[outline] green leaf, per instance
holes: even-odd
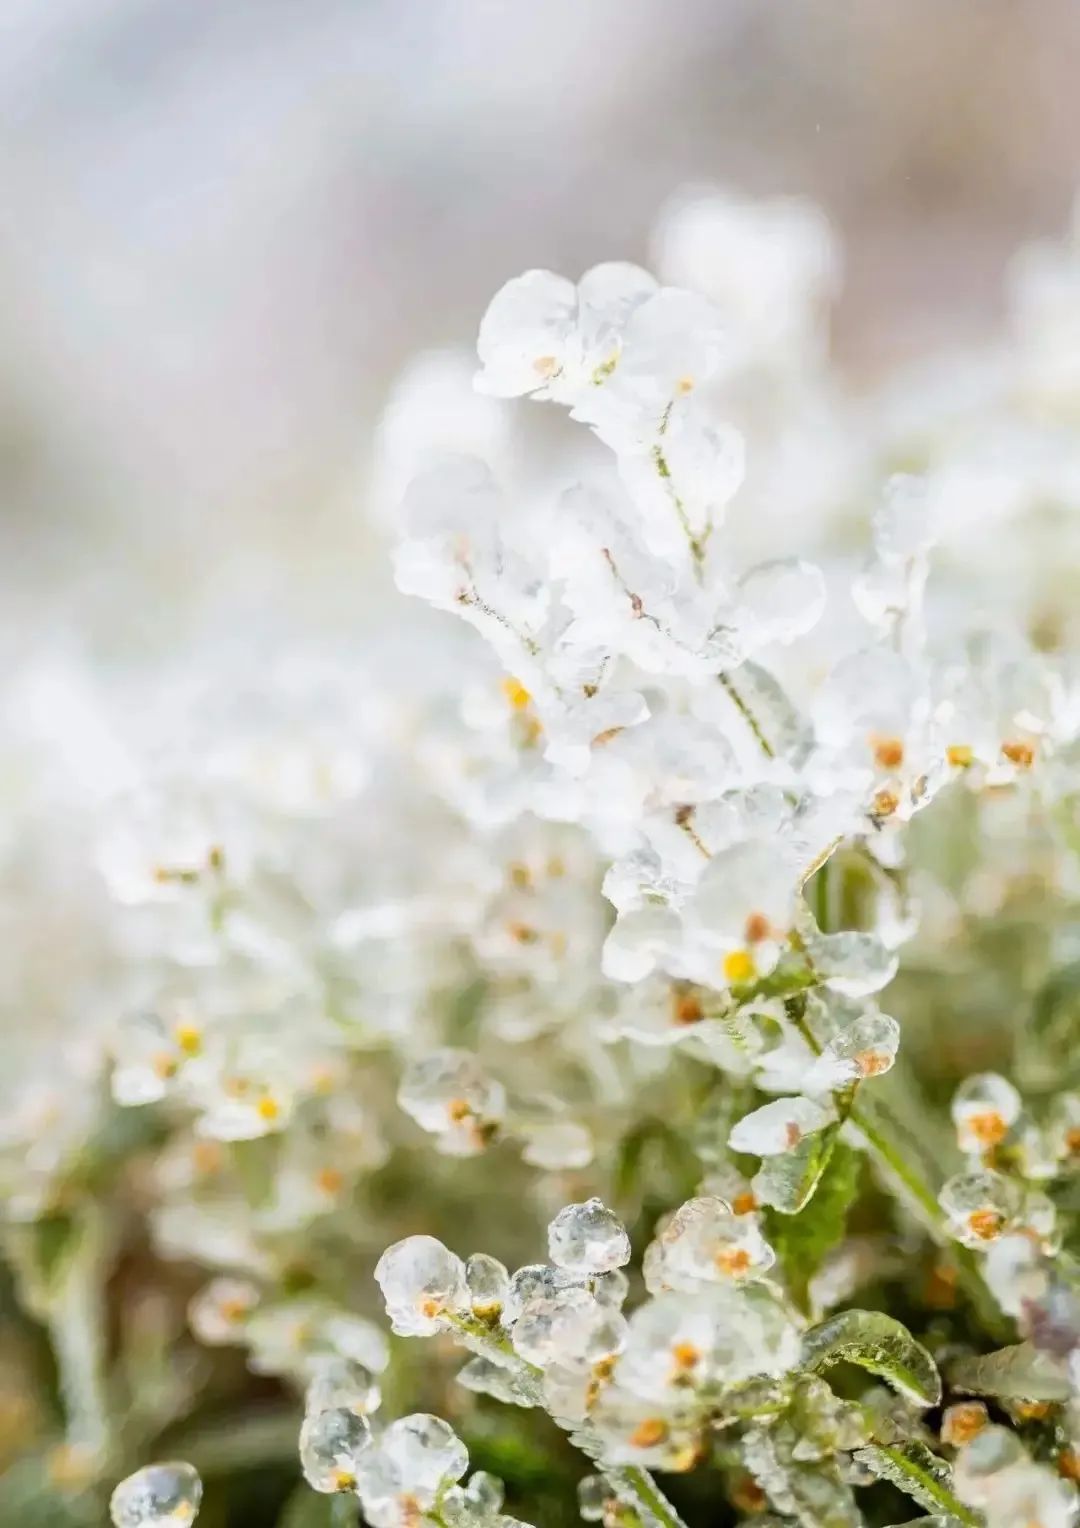
[[[766,1234],[775,1251],[792,1296],[801,1308],[805,1308],[809,1283],[829,1252],[843,1237],[848,1211],[856,1196],[862,1161],[861,1155],[838,1139],[823,1170],[811,1199],[799,1213],[793,1215],[769,1209],[766,1215]]]
[[[868,1468],[880,1479],[888,1481],[929,1511],[944,1510],[948,1517],[962,1524],[977,1524],[980,1520],[962,1505],[953,1494],[951,1467],[921,1442],[912,1441],[889,1446],[871,1445],[855,1451],[854,1458]]]
[[[830,1162],[838,1139],[839,1125],[835,1124],[804,1138],[794,1150],[765,1159],[753,1180],[753,1189],[758,1202],[789,1216],[798,1214],[811,1200]]]
[[[1067,1372],[1063,1364],[1052,1356],[1035,1348],[1028,1342],[1022,1342],[983,1356],[976,1355],[958,1359],[948,1366],[947,1377],[952,1388],[963,1392],[1007,1399],[1038,1401],[1061,1401],[1068,1398],[1070,1389]]]
[[[927,1350],[918,1343],[901,1323],[880,1312],[848,1310],[810,1329],[803,1338],[803,1364],[816,1370],[826,1369],[839,1362],[852,1363],[882,1377],[903,1397],[926,1409],[939,1403],[941,1396],[941,1381],[935,1362]]]

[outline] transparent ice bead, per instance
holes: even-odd
[[[202,1495],[202,1482],[193,1466],[184,1462],[163,1462],[149,1465],[129,1476],[115,1488],[110,1501],[110,1514],[115,1528],[184,1528],[197,1517]]]
[[[376,1266],[375,1277],[380,1286],[394,1330],[402,1335],[430,1335],[439,1329],[442,1317],[449,1312],[462,1312],[470,1309],[464,1262],[435,1238],[421,1235],[407,1238],[394,1244],[383,1253]]]
[[[585,1522],[602,1522],[611,1496],[611,1490],[603,1476],[596,1474],[586,1476],[579,1482],[577,1492],[579,1514]]]
[[[554,1362],[597,1361],[619,1350],[625,1338],[626,1322],[620,1313],[606,1308],[585,1290],[571,1286],[560,1291],[553,1297],[542,1297],[529,1302],[512,1328],[512,1338],[515,1349],[526,1361],[542,1367]]]
[[[478,1253],[470,1256],[465,1265],[466,1280],[473,1314],[484,1320],[493,1320],[499,1317],[506,1303],[510,1285],[510,1277],[507,1269],[499,1260],[484,1253]]]
[[[1017,1214],[1020,1197],[1016,1185],[998,1173],[987,1170],[953,1175],[940,1190],[939,1201],[948,1218],[950,1231],[959,1242],[974,1248],[985,1248],[1007,1230]]]
[[[381,1399],[380,1385],[376,1377],[363,1363],[348,1358],[330,1357],[319,1361],[305,1395],[306,1412],[311,1415],[339,1409],[353,1412],[359,1416],[366,1416],[377,1410]]]
[[[436,1415],[414,1414],[393,1422],[358,1460],[357,1489],[367,1514],[380,1522],[387,1507],[395,1504],[401,1496],[412,1497],[420,1508],[430,1507],[441,1490],[459,1480],[468,1467],[468,1452],[450,1426]]]
[[[305,1479],[316,1491],[325,1493],[355,1490],[360,1457],[371,1445],[371,1431],[365,1419],[352,1410],[338,1408],[307,1415],[302,1425],[300,1435],[300,1458]]]
[[[585,1202],[566,1206],[548,1226],[549,1257],[556,1266],[577,1276],[605,1273],[629,1262],[631,1252],[629,1239],[622,1222],[595,1197]]]

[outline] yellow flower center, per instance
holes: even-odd
[[[887,1053],[870,1049],[857,1053],[853,1059],[860,1075],[865,1078],[879,1075],[889,1069],[891,1062],[891,1058]]]
[[[661,1418],[648,1418],[639,1423],[630,1436],[629,1441],[632,1446],[645,1449],[654,1447],[662,1442],[668,1437],[669,1431],[668,1424]]]
[[[718,1269],[730,1277],[737,1277],[745,1274],[751,1266],[750,1254],[745,1248],[735,1247],[725,1249],[717,1254],[714,1261]]]
[[[967,1224],[969,1229],[978,1239],[987,1241],[995,1239],[999,1235],[1003,1225],[1003,1218],[1000,1212],[992,1209],[983,1209],[974,1212],[968,1216]]]
[[[506,676],[501,682],[501,687],[505,698],[513,710],[523,710],[528,707],[532,699],[531,693],[519,680],[512,676]]]
[[[1001,753],[1010,762],[1019,768],[1027,769],[1031,767],[1035,758],[1035,750],[1033,744],[1021,739],[1004,741],[1001,745]]]
[[[984,1148],[990,1148],[1000,1143],[1007,1134],[1008,1128],[1004,1119],[996,1110],[985,1110],[987,1111],[969,1115],[964,1122],[965,1130]]]
[[[879,768],[892,771],[897,769],[902,765],[905,755],[904,742],[897,736],[872,736],[871,745],[875,762]]]
[[[747,949],[736,949],[725,955],[722,964],[723,977],[732,985],[746,984],[755,976],[755,967],[753,957]]]
[[[198,1026],[188,1023],[181,1023],[175,1028],[174,1035],[175,1041],[178,1047],[186,1056],[191,1057],[198,1055],[202,1048],[202,1031]]]

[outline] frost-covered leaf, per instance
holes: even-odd
[[[857,1450],[853,1457],[881,1479],[887,1480],[930,1512],[946,1509],[946,1519],[970,1525],[979,1521],[956,1500],[952,1487],[952,1472],[950,1466],[919,1441],[911,1441],[886,1447],[873,1445]]]
[[[504,1403],[527,1408],[536,1405],[536,1398],[513,1372],[497,1365],[485,1357],[477,1356],[469,1360],[457,1375],[458,1382],[465,1388],[475,1393],[490,1396]]]
[[[804,1138],[793,1150],[765,1159],[753,1182],[754,1192],[759,1204],[769,1206],[786,1216],[796,1215],[809,1204],[828,1167],[837,1143],[839,1126],[835,1125]]]
[[[766,1235],[776,1253],[792,1295],[800,1305],[805,1303],[809,1283],[829,1253],[843,1237],[848,1210],[856,1195],[862,1158],[858,1153],[838,1139],[817,1181],[816,1191],[798,1214],[791,1214],[771,1208],[766,1219]]]
[[[882,1377],[903,1397],[922,1407],[932,1407],[941,1400],[941,1380],[933,1358],[911,1335],[901,1323],[880,1312],[850,1310],[841,1313],[810,1329],[803,1339],[803,1363],[813,1369],[825,1369],[839,1362],[852,1363]]]
[[[778,1512],[806,1528],[861,1528],[862,1518],[849,1487],[829,1468],[799,1462],[791,1458],[782,1436],[775,1430],[756,1428],[749,1431],[743,1441],[743,1457],[746,1467]]]
[[[1009,1399],[1036,1401],[1060,1401],[1068,1398],[1070,1388],[1065,1365],[1051,1355],[1038,1350],[1030,1342],[1022,1342],[983,1356],[972,1356],[959,1359],[949,1366],[948,1379],[952,1388],[963,1392]]]

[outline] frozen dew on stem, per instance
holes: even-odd
[[[114,1490],[110,1502],[110,1515],[115,1528],[184,1528],[195,1521],[202,1499],[202,1484],[198,1474],[191,1465],[183,1462],[164,1462],[145,1466],[121,1482]]]

